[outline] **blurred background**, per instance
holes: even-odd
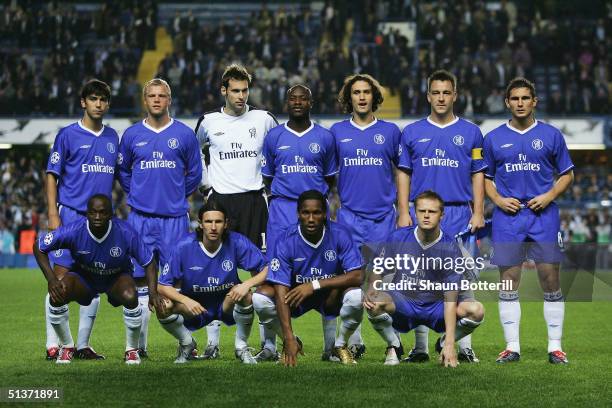
[[[245,64],[254,77],[248,103],[269,110],[283,120],[285,89],[299,82],[311,87],[314,97],[313,119],[326,126],[344,118],[336,99],[344,77],[352,73],[370,73],[385,86],[385,102],[376,116],[396,122],[400,128],[430,112],[426,99],[426,77],[435,69],[446,68],[459,77],[456,113],[477,123],[485,134],[508,118],[503,101],[503,90],[510,79],[522,74],[536,83],[539,100],[537,117],[562,129],[576,166],[574,186],[557,202],[562,208],[562,227],[567,244],[591,249],[597,268],[611,268],[612,142],[612,85],[610,57],[612,53],[612,2],[603,0],[561,1],[432,1],[420,0],[371,1],[367,0],[302,2],[282,1],[209,1],[205,4],[165,1],[0,1],[0,267],[25,266],[36,231],[46,228],[46,202],[43,187],[47,157],[57,131],[82,116],[78,94],[82,84],[93,77],[107,82],[112,88],[111,110],[104,121],[120,132],[142,117],[141,85],[156,76],[166,79],[172,87],[172,115],[194,127],[199,115],[222,106],[220,78],[225,66],[235,61]],[[124,193],[117,187],[113,196],[119,217],[127,215]],[[192,205],[196,209],[203,198],[195,195]],[[337,196],[332,197],[332,208],[338,208]]]

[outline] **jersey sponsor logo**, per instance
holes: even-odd
[[[421,157],[421,163],[422,167],[444,167],[459,168],[459,161],[446,157],[446,152],[442,149],[435,149],[435,157]]]
[[[528,162],[526,154],[518,154],[519,163],[505,163],[504,166],[506,172],[509,173],[523,171],[532,171],[536,172],[540,171],[540,164],[536,163]]]
[[[61,257],[63,255],[64,251],[63,249],[59,249],[54,252],[55,257]]]
[[[45,245],[50,245],[52,243],[53,239],[53,233],[49,232],[44,236],[43,241]]]
[[[344,138],[346,139],[341,139],[340,142],[342,143],[346,143],[352,141],[352,138]]]
[[[511,143],[506,143],[508,144],[501,145],[500,148],[507,148],[513,146],[513,144]]]
[[[227,272],[231,271],[233,269],[233,265],[234,266],[232,261],[228,259],[227,259],[222,262],[222,269]]]
[[[384,144],[385,140],[384,136],[381,134],[378,134],[374,135],[374,142],[379,145]]]
[[[178,148],[179,147],[179,143],[178,139],[174,138],[170,138],[167,143],[169,148],[174,149]]]
[[[311,143],[309,146],[309,148],[310,152],[314,154],[319,153],[321,149],[320,150],[320,145],[317,143]]]
[[[296,274],[295,279],[296,283],[299,284],[311,282],[314,280],[320,280],[332,278],[338,275],[334,274],[323,274],[322,269],[318,268],[311,268],[311,274],[314,276],[305,276],[300,274]]]
[[[168,168],[173,169],[177,167],[176,161],[170,160],[166,160],[162,157],[164,157],[164,152],[154,151],[152,152],[153,160],[141,160],[140,165],[140,169],[144,170],[162,168]]]
[[[121,256],[122,254],[122,250],[120,247],[116,246],[114,247],[112,247],[109,252],[111,256],[116,258]]]
[[[292,146],[284,145],[279,147],[278,146],[277,150],[285,150],[290,148]]]
[[[270,266],[271,270],[275,272],[279,270],[280,266],[280,262],[278,258],[273,258],[270,262]]]
[[[416,142],[419,143],[423,143],[427,142],[431,140],[430,138],[424,138],[420,139]]]
[[[78,148],[80,149],[88,149],[92,146],[87,144],[85,145],[83,145]]]
[[[284,174],[301,173],[316,174],[318,171],[317,167],[314,165],[305,164],[304,157],[298,155],[294,156],[295,164],[281,164],[281,172]]]
[[[169,273],[169,269],[170,269],[169,263],[166,262],[163,267],[162,270],[161,274],[163,275],[167,275]]]
[[[108,152],[112,154],[115,153],[115,146],[114,144],[109,142],[109,144],[108,142],[106,146],[108,151]]]
[[[52,164],[57,164],[60,160],[60,156],[58,152],[53,152],[51,155],[50,160]]]
[[[148,143],[148,141],[141,141],[143,142],[139,142],[134,145],[137,147],[142,147],[147,145]]]
[[[119,153],[118,156],[117,161],[119,165],[123,164],[123,157],[122,153]]]
[[[379,157],[369,157],[369,149],[356,149],[356,157],[343,157],[343,164],[345,167],[354,166],[383,166],[383,159]]]
[[[219,151],[219,160],[226,160],[246,158],[255,158],[259,157],[259,152],[256,150],[251,150],[243,149],[243,143],[234,142],[230,143],[232,151]]]
[[[249,129],[249,133],[251,138],[256,138],[257,134],[257,130],[254,126],[253,128]]]
[[[333,250],[326,250],[324,254],[325,259],[328,261],[335,261],[337,256],[336,257],[336,252]]]
[[[536,150],[541,150],[543,147],[543,141],[540,139],[534,139],[531,144],[533,149]]]
[[[115,170],[115,167],[107,164],[105,164],[106,159],[102,156],[97,156],[97,154],[94,158],[94,164],[89,164],[85,163],[81,165],[81,169],[82,173],[99,173],[114,174]]]
[[[461,135],[455,135],[453,138],[453,143],[458,146],[462,146],[464,143],[464,137]]]

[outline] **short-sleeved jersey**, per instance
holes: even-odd
[[[399,228],[390,234],[385,244],[379,251],[379,257],[396,259],[399,254],[401,260],[400,264],[401,268],[394,269],[393,283],[399,283],[412,282],[414,286],[410,289],[399,291],[419,303],[424,304],[442,300],[444,291],[430,289],[420,286],[429,283],[434,284],[445,284],[452,283],[458,285],[462,278],[461,269],[463,258],[457,242],[454,238],[449,236],[442,231],[437,239],[425,245],[420,241],[417,235],[418,226]]]
[[[198,239],[183,239],[172,254],[170,262],[164,265],[158,281],[161,285],[172,286],[180,282],[180,288],[182,293],[187,296],[210,293],[215,293],[227,291],[233,286],[241,282],[238,275],[238,268],[252,272],[260,272],[265,268],[266,264],[264,256],[254,244],[246,237],[236,232],[229,232],[228,236],[214,253],[210,253]]]
[[[153,254],[138,237],[133,228],[126,222],[116,218],[112,218],[107,232],[102,238],[98,238],[90,232],[88,221],[84,219],[62,226],[57,229],[39,237],[39,248],[41,252],[46,253],[55,250],[69,250],[74,260],[73,271],[102,276],[126,272],[131,273],[133,269],[132,258],[142,266],[145,267],[153,261]]]
[[[52,173],[58,177],[58,203],[81,212],[86,212],[88,199],[95,194],[111,195],[114,180],[118,154],[119,139],[117,133],[112,128],[105,126],[97,133],[87,128],[79,121],[61,129],[56,138],[48,160],[47,173]]]
[[[144,120],[133,125],[125,131],[120,144],[119,169],[119,179],[123,188],[128,194],[127,204],[141,212],[152,215],[173,217],[185,215],[188,209],[187,197],[195,191],[199,184],[202,176],[201,157],[197,140],[192,130],[181,122],[173,119],[161,129],[152,128]]]
[[[222,194],[232,194],[263,189],[263,182],[261,170],[262,164],[262,150],[265,137],[269,130],[279,124],[272,114],[266,111],[247,106],[246,112],[239,116],[233,116],[226,114],[222,107],[218,110],[204,114],[199,120],[195,130],[196,134],[201,146],[209,144],[210,164],[208,168],[208,181],[215,191]]]
[[[396,124],[376,119],[368,125],[363,127],[359,126],[350,119],[332,125],[330,130],[335,139],[339,165],[338,190],[342,206],[365,218],[378,220],[382,218],[392,210],[396,195],[396,188],[394,180],[394,166],[398,167],[407,168],[405,158],[401,144],[401,134]]]
[[[273,177],[271,188],[272,195],[293,199],[297,199],[302,192],[313,189],[328,194],[328,186],[325,177],[334,175],[337,171],[336,150],[333,136],[328,130],[313,122],[310,127],[301,133],[294,131],[285,124],[280,125],[270,130],[264,141],[263,153],[264,157],[262,168],[262,174],[267,177]]]
[[[427,190],[432,190],[438,193],[445,202],[467,202],[472,201],[472,189],[471,174],[485,170],[486,166],[482,157],[483,136],[480,130],[475,124],[458,117],[453,121],[445,125],[438,125],[428,117],[408,125],[403,129],[402,140],[407,156],[408,165],[412,172],[410,190],[410,201],[414,201],[417,196]]]
[[[304,238],[299,225],[291,226],[277,244],[273,255],[270,259],[267,280],[272,283],[292,287],[314,280],[332,278],[343,273],[362,268],[364,264],[360,251],[353,243],[349,232],[343,226],[328,220],[321,240],[315,245]]]
[[[550,190],[555,182],[555,176],[563,174],[569,171],[574,167],[564,138],[560,131],[551,125],[536,120],[533,125],[523,131],[517,130],[506,123],[488,133],[484,141],[483,153],[487,168],[484,176],[494,180],[499,194],[504,197],[513,197],[522,201],[526,201]]]

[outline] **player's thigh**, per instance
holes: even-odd
[[[325,297],[323,301],[323,309],[326,315],[338,315],[341,307],[342,307],[343,297],[344,292],[342,289],[334,288],[332,289],[326,290]]]
[[[62,279],[66,274],[66,273],[70,271],[70,268],[68,267],[57,264],[56,263],[53,267],[53,271],[57,279]]]
[[[275,290],[273,286],[265,283],[259,286],[258,286],[255,292],[256,293],[266,296],[273,300],[274,300],[275,296]]]
[[[560,263],[536,263],[536,267],[540,284],[544,292],[550,292],[559,290],[560,286]]]
[[[511,281],[511,290],[517,290],[520,284],[522,268],[522,265],[515,265],[513,266],[500,266],[499,268],[500,276],[500,280],[505,281]]]
[[[134,309],[138,304],[138,299],[135,282],[131,275],[127,274],[120,274],[111,285],[107,292],[112,304],[119,304],[124,306],[129,309]]]
[[[93,298],[95,297],[95,293],[88,286],[81,277],[80,277],[75,273],[68,272],[62,277],[61,281],[64,283],[66,290],[65,298],[67,302],[75,301],[82,305],[86,305],[90,303]]]

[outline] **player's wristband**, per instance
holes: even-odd
[[[311,281],[314,291],[316,291],[320,289],[321,287],[320,282],[318,280],[315,280]]]

